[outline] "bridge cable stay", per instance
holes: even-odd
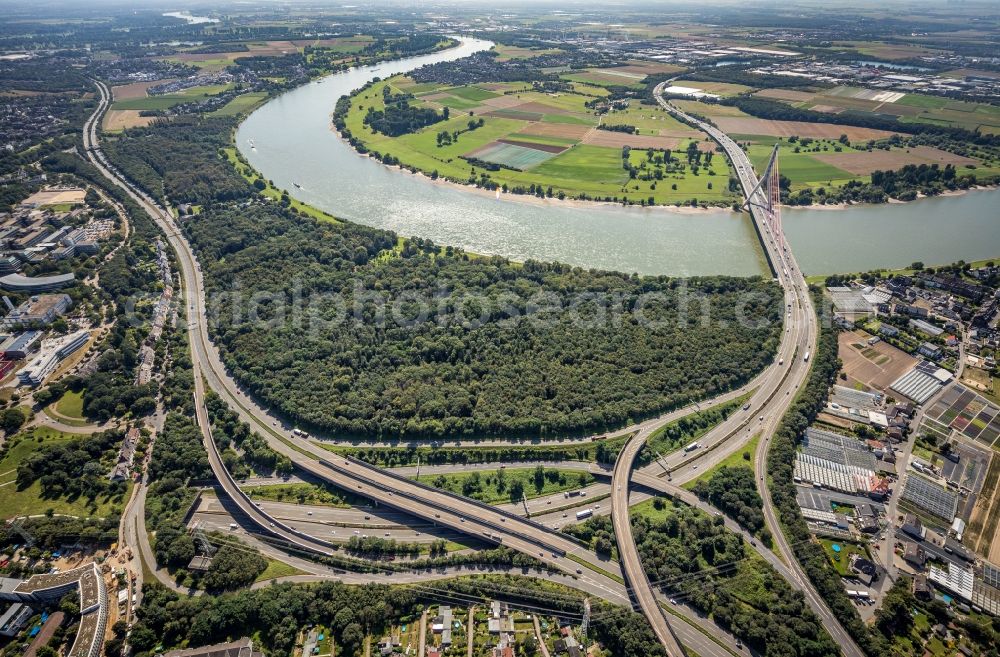
[[[763,211],[769,228],[776,241],[779,250],[784,250],[784,239],[781,222],[780,203],[780,178],[778,160],[778,144],[775,144],[764,172],[753,189],[749,192],[743,205],[743,209],[749,210],[752,206]]]

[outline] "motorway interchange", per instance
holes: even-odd
[[[519,505],[491,506],[415,482],[400,474],[327,452],[295,433],[249,397],[229,375],[207,333],[204,290],[200,269],[188,242],[178,230],[170,212],[129,182],[108,162],[99,147],[98,126],[111,101],[110,89],[96,81],[101,103],[85,125],[84,141],[89,159],[110,180],[121,187],[158,223],[178,257],[190,333],[198,420],[213,471],[241,518],[255,534],[266,535],[299,553],[330,554],[335,547],[334,534],[320,535],[315,522],[278,513],[279,506],[252,502],[227,471],[216,448],[204,403],[205,383],[247,423],[308,476],[375,501],[395,513],[394,520],[411,517],[456,535],[470,536],[482,542],[500,544],[536,558],[572,586],[617,604],[629,606],[634,598],[670,655],[683,655],[682,643],[703,656],[731,654],[740,645],[708,622],[681,608],[686,622],[667,621],[664,596],[645,577],[631,533],[628,507],[654,493],[667,494],[712,513],[719,513],[678,486],[743,447],[754,435],[761,434],[755,465],[767,523],[782,558],[753,542],[758,551],[802,592],[829,632],[849,657],[860,657],[860,651],[813,589],[784,538],[767,494],[766,457],[769,441],[796,391],[807,381],[809,353],[816,347],[815,317],[805,282],[781,235],[772,233],[772,223],[761,209],[766,203],[752,166],[743,150],[723,132],[676,109],[655,93],[666,110],[710,135],[726,151],[750,200],[751,214],[771,267],[784,290],[788,309],[787,324],[775,362],[745,387],[628,428],[632,433],[612,472],[592,467],[593,474],[611,478],[611,484],[597,484],[612,496],[602,511],[612,513],[621,566],[598,557],[588,548],[558,531],[560,520],[542,509],[527,519]],[[637,470],[633,463],[650,435],[657,429],[697,410],[736,399],[750,393],[749,408],[733,414],[700,439],[703,448],[693,453],[673,453]],[[727,519],[727,526],[751,540],[737,525]],[[327,573],[316,576],[349,578],[342,573]],[[412,581],[396,574],[395,582]]]

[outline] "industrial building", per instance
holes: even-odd
[[[959,494],[954,492],[915,472],[911,472],[906,480],[901,499],[943,520],[950,526],[956,514]]]
[[[922,361],[916,365],[908,372],[900,377],[889,386],[892,390],[919,404],[923,404],[929,399],[945,384],[952,379],[951,373],[930,362]]]
[[[16,273],[10,273],[0,278],[0,287],[10,291],[34,293],[56,290],[73,284],[75,280],[75,274],[71,273],[49,276],[29,277]]]
[[[838,463],[808,454],[801,453],[796,456],[794,467],[794,476],[797,482],[811,482],[814,486],[852,494],[867,495],[878,489],[880,480],[873,470]]]

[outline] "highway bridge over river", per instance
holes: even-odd
[[[745,151],[731,138],[713,125],[693,117],[670,104],[662,95],[665,82],[654,89],[654,96],[661,107],[685,123],[705,132],[724,150],[738,178],[746,200],[745,207],[749,212],[771,270],[784,290],[786,303],[786,326],[778,352],[778,360],[759,378],[761,382],[750,402],[753,414],[759,416],[757,429],[762,435],[755,461],[758,489],[764,501],[765,519],[781,555],[790,568],[782,574],[790,575],[792,584],[803,591],[810,606],[821,619],[826,629],[848,657],[862,657],[863,653],[837,620],[806,577],[780,526],[767,489],[766,458],[771,439],[797,392],[808,380],[809,354],[815,351],[817,332],[815,314],[806,283],[785,240],[781,227],[776,146],[763,176],[759,180]],[[683,655],[683,649],[645,573],[633,538],[629,514],[629,494],[635,460],[653,431],[644,429],[633,436],[619,455],[612,479],[612,515],[621,566],[636,601],[671,657]]]
[[[619,577],[625,576],[633,594],[671,656],[684,654],[640,565],[628,520],[628,496],[633,464],[646,439],[658,428],[692,411],[685,408],[639,424],[619,459],[613,474],[613,516],[622,564],[621,569],[596,557],[589,549],[557,531],[513,513],[423,485],[361,461],[334,456],[297,435],[244,392],[230,376],[208,334],[205,309],[205,294],[200,268],[187,240],[177,227],[170,212],[118,171],[99,148],[98,126],[112,99],[106,84],[95,81],[100,94],[100,106],[84,127],[84,143],[88,159],[113,183],[123,188],[159,225],[177,255],[187,306],[198,419],[213,470],[226,492],[261,531],[297,549],[320,554],[331,554],[331,542],[274,520],[246,497],[226,470],[216,451],[204,405],[205,383],[278,452],[289,457],[295,465],[320,480],[424,520],[482,540],[502,544],[532,557],[576,579],[575,587],[618,604],[629,604],[629,589],[621,585]],[[760,184],[745,153],[722,132],[677,110],[660,99],[666,109],[685,121],[705,131],[727,151],[748,198],[750,211],[771,267],[785,291],[788,308],[788,323],[779,351],[779,360],[745,387],[704,402],[710,406],[753,390],[751,401],[759,417],[757,429],[764,432],[756,470],[763,474],[767,443],[795,391],[805,382],[809,367],[801,355],[815,348],[816,329],[806,285],[781,235],[773,187]],[[863,657],[812,589],[783,538],[773,511],[767,503],[764,512],[797,587],[805,589],[808,601],[849,657]],[[703,655],[717,646],[689,626],[675,631]],[[747,419],[741,418],[735,431],[728,422],[712,431],[719,441],[743,439]],[[765,501],[769,500],[764,477],[759,484]]]

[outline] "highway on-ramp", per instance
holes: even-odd
[[[817,335],[816,319],[806,283],[782,235],[774,232],[781,229],[766,215],[768,203],[749,158],[739,145],[715,126],[684,113],[663,99],[661,83],[654,92],[657,102],[669,112],[706,133],[721,146],[728,155],[746,197],[751,216],[772,270],[785,292],[786,304],[786,329],[783,333],[777,361],[760,378],[762,383],[751,399],[749,411],[759,418],[756,424],[745,416],[732,417],[714,430],[723,440],[738,437],[742,442],[757,432],[762,436],[756,457],[757,484],[763,498],[765,519],[788,569],[778,569],[804,592],[806,599],[834,640],[848,657],[862,657],[863,653],[820,597],[803,571],[781,528],[767,489],[766,462],[770,442],[784,414],[788,410],[797,391],[807,383],[809,368],[808,355],[815,351]],[[676,656],[682,653],[668,621],[644,572],[632,534],[629,516],[629,489],[635,460],[652,432],[639,431],[629,441],[619,457],[612,481],[612,514],[622,567],[636,600],[669,653]],[[680,480],[693,478],[697,474],[690,470],[679,473]],[[725,425],[732,422],[743,422],[734,429]],[[740,435],[743,425],[748,429]]]

